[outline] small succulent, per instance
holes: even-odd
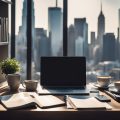
[[[19,61],[15,60],[17,59],[12,59],[8,58],[4,60],[0,63],[0,66],[2,73],[7,75],[8,74],[13,74],[20,71],[21,69]]]

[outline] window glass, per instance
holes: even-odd
[[[68,55],[71,56],[85,56],[87,59],[87,80],[88,82],[93,81],[91,82],[96,82],[96,76],[107,75],[111,75],[113,78],[113,80],[119,80],[120,78],[120,49],[119,42],[120,44],[120,30],[119,32],[120,26],[120,1],[118,0],[101,0],[103,1],[97,0],[68,0]]]
[[[33,76],[32,74],[33,79],[39,79],[40,75],[40,60],[41,56],[62,56],[63,54],[63,18],[63,0],[33,0],[33,10],[32,8],[33,13],[32,17],[33,21],[33,40],[32,45],[33,43],[33,48],[32,59],[33,57],[32,64],[32,70]]]

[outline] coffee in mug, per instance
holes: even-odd
[[[97,78],[97,82],[99,86],[105,88],[103,87],[108,87],[109,85],[110,83],[111,85],[111,78],[113,77],[109,76],[98,76]]]
[[[25,80],[23,84],[23,87],[27,88],[26,89],[26,91],[36,91],[38,83],[38,81],[36,80]]]

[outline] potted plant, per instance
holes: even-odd
[[[20,72],[21,66],[20,68],[20,64],[16,59],[12,59],[8,58],[4,60],[0,63],[0,66],[2,74],[4,74],[7,80],[8,84],[8,86],[9,86],[11,91],[17,91],[19,87],[20,83],[20,74],[17,72]]]

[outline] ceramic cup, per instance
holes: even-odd
[[[97,78],[97,82],[99,86],[99,87],[104,88],[108,87],[109,85],[110,83],[111,85],[111,78],[113,77],[109,76],[98,76]]]
[[[38,81],[36,80],[25,80],[23,84],[23,87],[26,88],[26,91],[36,91],[38,83]]]
[[[117,91],[120,91],[120,81],[118,81],[114,83],[114,85]]]

